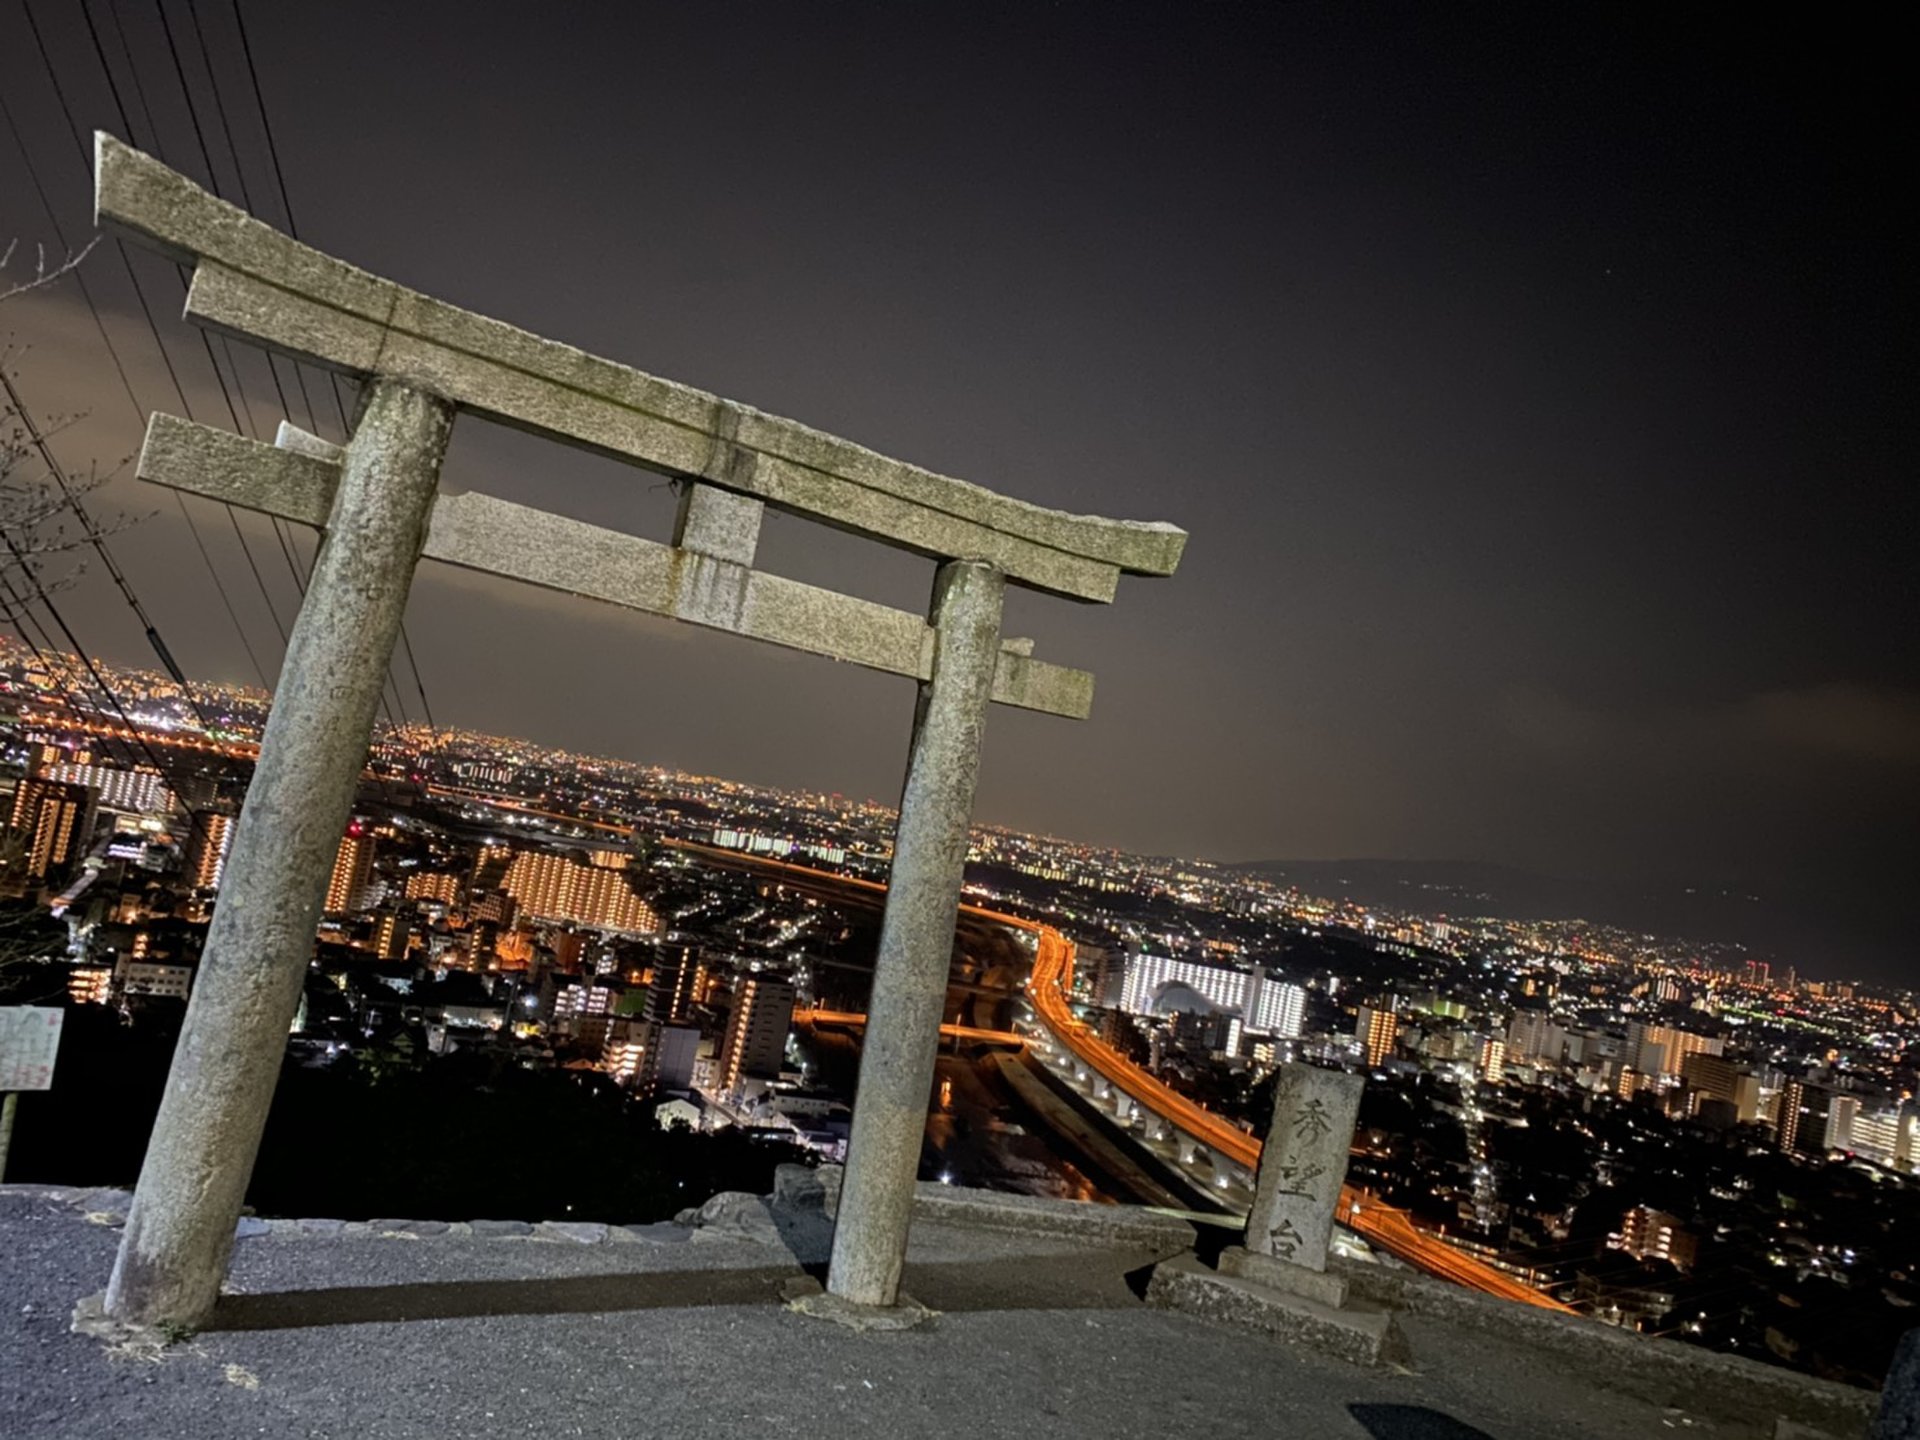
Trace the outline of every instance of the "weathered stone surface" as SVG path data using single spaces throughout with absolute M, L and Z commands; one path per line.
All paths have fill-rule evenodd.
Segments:
M 1358 1365 L 1407 1364 L 1411 1358 L 1404 1336 L 1388 1311 L 1375 1309 L 1337 1308 L 1209 1270 L 1192 1256 L 1180 1256 L 1156 1266 L 1148 1288 L 1148 1303 L 1210 1320 L 1260 1331 Z
M 1279 1067 L 1272 1120 L 1261 1152 L 1254 1199 L 1248 1218 L 1246 1248 L 1254 1253 L 1274 1256 L 1316 1272 L 1324 1270 L 1364 1079 L 1299 1063 Z
M 674 538 L 677 547 L 743 566 L 753 565 L 765 508 L 762 500 L 687 481 L 681 488 Z
M 423 554 L 431 559 L 921 680 L 931 673 L 935 635 L 922 616 L 481 494 L 460 492 L 437 497 Z M 155 414 L 138 464 L 138 478 L 319 527 L 326 523 L 339 470 L 310 449 L 269 446 L 194 422 Z M 1074 718 L 1086 718 L 1092 703 L 1093 676 L 1002 647 L 994 674 L 994 702 Z
M 1239 1246 L 1231 1246 L 1222 1251 L 1218 1260 L 1219 1273 L 1284 1291 L 1336 1309 L 1344 1304 L 1348 1294 L 1348 1284 L 1342 1276 L 1328 1271 L 1315 1271 L 1293 1262 L 1253 1252 Z
M 515 1238 L 531 1236 L 534 1232 L 533 1224 L 516 1220 L 477 1220 L 470 1221 L 472 1234 L 485 1238 Z
M 414 1238 L 433 1238 L 447 1234 L 450 1228 L 447 1222 L 431 1220 L 403 1219 L 375 1219 L 368 1222 L 370 1231 L 376 1234 L 406 1236 Z
M 794 1313 L 826 1321 L 855 1332 L 898 1332 L 931 1328 L 938 1314 L 906 1294 L 898 1294 L 893 1304 L 881 1306 L 861 1304 L 822 1290 L 811 1277 L 799 1277 L 783 1288 L 783 1297 L 787 1309 Z
M 1920 1327 L 1908 1331 L 1899 1343 L 1883 1387 L 1879 1408 L 1870 1436 L 1872 1440 L 1920 1440 Z
M 561 1221 L 542 1221 L 535 1228 L 535 1235 L 542 1238 L 560 1239 L 579 1244 L 599 1244 L 607 1240 L 609 1227 L 605 1223 Z
M 771 1202 L 776 1209 L 819 1210 L 824 1208 L 828 1184 L 822 1175 L 823 1168 L 799 1164 L 783 1164 L 775 1168 L 774 1187 Z M 836 1192 L 840 1175 L 837 1167 L 833 1167 Z
M 1110 600 L 1118 573 L 1170 574 L 1179 562 L 1186 534 L 1171 525 L 1110 520 L 1046 509 L 882 456 L 817 430 L 619 365 L 411 292 L 301 245 L 213 196 L 157 161 L 103 134 L 96 136 L 96 210 L 101 221 L 197 267 L 187 313 L 204 323 L 359 376 L 380 373 L 448 397 L 464 408 L 677 475 L 699 477 L 801 514 L 939 558 L 974 557 L 993 564 L 1018 583 L 1084 599 Z
M 680 1224 L 693 1227 L 694 1239 L 752 1242 L 779 1246 L 781 1240 L 778 1228 L 772 1216 L 767 1198 L 742 1192 L 723 1192 L 712 1197 L 701 1205 L 681 1212 L 676 1218 Z
M 235 1235 L 236 1240 L 262 1237 L 272 1233 L 272 1226 L 267 1220 L 252 1216 L 243 1216 L 236 1222 Z
M 334 491 L 327 535 L 292 632 L 254 777 L 234 835 L 230 858 L 107 1293 L 106 1309 L 121 1322 L 198 1325 L 211 1313 L 234 1241 L 234 1231 L 306 973 L 324 892 L 363 766 L 373 716 L 397 635 L 452 422 L 447 403 L 385 381 L 374 387 Z M 287 465 L 321 465 L 308 457 L 261 447 Z
M 609 1230 L 609 1239 L 613 1241 L 653 1244 L 685 1244 L 691 1239 L 691 1231 L 686 1227 L 669 1221 L 638 1224 L 612 1226 Z
M 940 568 L 931 612 L 938 639 L 933 673 L 920 690 L 874 974 L 828 1282 L 832 1294 L 862 1305 L 893 1305 L 905 1249 L 949 970 L 985 721 L 999 643 L 1006 580 L 984 563 L 954 562 Z
M 344 1228 L 345 1222 L 334 1218 L 300 1218 L 295 1222 L 299 1232 L 315 1235 L 338 1235 Z

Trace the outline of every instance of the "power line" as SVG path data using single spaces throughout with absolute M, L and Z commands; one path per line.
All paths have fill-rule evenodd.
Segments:
M 268 155 L 285 216 L 290 237 L 298 240 L 299 232 L 274 133 L 239 0 L 233 0 L 232 14 L 266 143 Z M 404 621 L 400 628 L 401 645 L 412 674 L 429 731 L 436 729 L 423 681 Z M 343 434 L 351 434 L 338 377 L 332 370 L 325 370 L 325 374 L 331 386 Z M 391 675 L 391 664 L 388 670 L 394 687 L 396 702 L 400 701 L 398 679 Z M 189 0 L 190 13 L 196 14 L 197 0 Z M 295 372 L 297 377 L 303 374 L 296 363 Z M 305 398 L 304 379 L 301 379 L 302 393 Z M 309 415 L 313 413 L 309 399 Z
M 203 561 L 263 688 L 271 688 L 217 571 L 197 525 L 182 498 L 176 491 L 175 501 L 194 538 Z M 116 241 L 115 246 L 174 389 L 190 419 L 192 413 L 177 373 L 123 245 Z M 29 6 L 23 0 L 23 12 L 56 98 L 80 148 L 83 168 L 91 175 L 91 163 L 45 42 Z M 77 272 L 75 277 L 141 427 L 145 425 L 146 413 L 132 387 L 119 354 L 83 276 Z M 6 118 L 52 228 L 63 245 L 71 251 L 55 210 L 12 113 L 7 109 Z

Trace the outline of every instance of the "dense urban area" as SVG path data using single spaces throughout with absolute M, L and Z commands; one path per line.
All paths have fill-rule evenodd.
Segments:
M 1914 1185 L 1920 1004 L 1912 993 L 1800 974 L 1794 958 L 1589 924 L 1399 910 L 1300 892 L 1257 868 L 1139 856 L 981 826 L 966 874 L 969 905 L 1053 926 L 1076 945 L 1069 998 L 1090 1033 L 1234 1126 L 1257 1130 L 1275 1064 L 1293 1058 L 1369 1076 L 1349 1180 L 1442 1243 L 1603 1321 L 1874 1385 L 1920 1302 L 1920 1190 Z M 869 886 L 886 878 L 894 812 L 882 804 L 692 776 L 457 730 L 383 724 L 326 891 L 322 924 L 251 1199 L 264 1214 L 491 1213 L 626 1220 L 657 1219 L 720 1188 L 750 1186 L 796 1154 L 842 1158 L 878 917 Z M 92 663 L 0 642 L 7 826 L 0 861 L 0 1003 L 66 1006 L 67 1033 L 52 1090 L 24 1097 L 7 1178 L 126 1184 L 136 1171 L 236 828 L 270 697 Z M 1143 1127 L 1127 1163 L 1075 1133 L 1086 1107 L 1035 1052 L 1031 935 L 977 918 L 961 925 L 922 1177 L 1054 1195 L 1230 1206 L 1200 1155 L 1158 1164 Z

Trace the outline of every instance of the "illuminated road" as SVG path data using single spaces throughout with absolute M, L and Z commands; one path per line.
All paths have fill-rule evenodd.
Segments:
M 1053 1037 L 1093 1071 L 1165 1121 L 1251 1173 L 1257 1169 L 1261 1146 L 1259 1140 L 1156 1079 L 1100 1040 L 1071 1011 L 1065 995 L 1071 980 L 1075 946 L 1054 928 L 1032 920 L 971 905 L 961 905 L 962 914 L 1018 929 L 1034 937 L 1035 953 L 1029 989 L 1037 1016 Z M 1339 1201 L 1338 1219 L 1379 1249 L 1430 1275 L 1507 1300 L 1569 1313 L 1572 1309 L 1506 1273 L 1483 1263 L 1418 1229 L 1406 1212 L 1346 1185 Z M 812 882 L 826 881 L 882 893 L 886 888 L 878 883 L 706 846 L 677 842 L 676 847 L 733 865 L 790 873 Z
M 942 1037 L 998 1043 L 1025 1048 L 1028 1038 L 1016 1032 L 996 1030 L 948 1023 L 940 1026 Z M 794 1023 L 858 1028 L 866 1026 L 867 1017 L 864 1013 L 813 1009 L 795 1009 L 793 1016 Z

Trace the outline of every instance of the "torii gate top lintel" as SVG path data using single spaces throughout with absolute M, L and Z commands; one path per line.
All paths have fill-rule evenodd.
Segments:
M 1120 573 L 1165 577 L 1176 569 L 1187 537 L 1176 525 L 1077 515 L 1041 507 L 886 457 L 815 429 L 599 357 L 406 289 L 297 242 L 103 131 L 96 134 L 97 220 L 195 268 L 187 318 L 358 378 L 386 375 L 441 396 L 461 409 L 679 478 L 695 480 L 938 559 L 977 559 L 995 565 L 1015 584 L 1080 600 L 1110 601 Z

